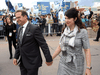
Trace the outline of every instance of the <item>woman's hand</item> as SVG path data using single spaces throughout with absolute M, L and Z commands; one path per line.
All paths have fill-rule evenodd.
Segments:
M 7 42 L 7 37 L 5 37 L 5 41 Z
M 90 69 L 86 69 L 85 75 L 91 75 L 91 70 Z
M 13 30 L 14 34 L 16 31 L 17 30 Z

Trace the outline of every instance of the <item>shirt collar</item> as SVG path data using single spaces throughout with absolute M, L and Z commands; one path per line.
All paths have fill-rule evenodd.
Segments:
M 26 28 L 29 22 L 28 20 L 23 26 L 25 28 Z

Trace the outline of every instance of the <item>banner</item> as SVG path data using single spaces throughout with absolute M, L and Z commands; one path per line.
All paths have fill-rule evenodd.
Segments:
M 48 2 L 37 2 L 38 8 L 42 15 L 49 14 L 50 14 L 50 3 Z
M 40 12 L 41 10 L 41 2 L 37 2 L 37 5 Z
M 23 4 L 22 3 L 18 3 L 18 10 L 23 10 Z
M 3 25 L 3 21 L 1 19 L 0 23 L 0 26 Z
M 9 10 L 9 11 L 14 12 L 15 12 L 14 8 L 11 3 L 10 0 L 5 0 L 7 6 Z
M 84 12 L 85 15 L 89 15 L 90 13 L 90 11 L 88 10 Z
M 34 5 L 34 9 L 38 9 L 38 6 L 36 5 Z
M 70 2 L 62 2 L 62 9 L 64 13 L 69 9 L 70 9 Z
M 55 6 L 56 6 L 54 2 L 50 2 L 50 10 L 52 13 L 55 12 Z
M 18 3 L 18 6 L 19 8 L 24 6 L 23 5 L 22 3 Z
M 0 16 L 4 14 L 2 13 L 4 12 L 0 11 Z
M 61 4 L 57 1 L 55 1 L 54 4 L 56 5 Z

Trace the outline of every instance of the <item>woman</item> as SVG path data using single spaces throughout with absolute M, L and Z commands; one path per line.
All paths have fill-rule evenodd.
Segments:
M 57 75 L 83 75 L 84 67 L 84 58 L 82 50 L 82 46 L 84 48 L 86 59 L 87 66 L 86 71 L 86 75 L 91 75 L 91 71 L 90 73 L 91 67 L 91 58 L 89 42 L 87 31 L 86 32 L 85 26 L 82 22 L 80 18 L 78 16 L 78 10 L 74 8 L 72 8 L 68 10 L 65 13 L 65 20 L 66 24 L 64 25 L 68 25 L 65 28 L 60 40 L 59 46 L 57 48 L 52 57 L 54 59 L 61 51 L 62 53 L 61 58 L 59 64 L 58 71 Z
M 10 58 L 8 59 L 12 59 L 12 41 L 13 43 L 14 48 L 16 48 L 16 25 L 13 23 L 12 22 L 10 17 L 7 17 L 7 23 L 6 21 L 7 25 L 5 27 L 6 34 L 7 38 L 6 36 L 6 42 L 8 38 L 9 50 L 10 54 Z

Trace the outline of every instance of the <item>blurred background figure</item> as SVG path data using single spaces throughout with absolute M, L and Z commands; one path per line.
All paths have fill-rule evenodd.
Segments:
M 100 33 L 100 20 L 98 19 L 96 19 L 97 25 L 99 26 L 99 30 L 98 28 L 96 39 L 93 41 L 99 41 Z
M 14 47 L 16 50 L 16 27 L 15 23 L 13 23 L 10 17 L 7 17 L 6 21 L 8 21 L 6 23 L 8 24 L 5 26 L 5 30 L 6 34 L 5 32 L 6 36 L 6 42 L 8 40 L 9 49 L 10 57 L 9 59 L 12 59 L 13 56 L 12 51 L 12 42 Z
M 45 25 L 46 29 L 46 35 L 47 37 L 49 32 L 48 31 L 48 28 L 49 30 L 48 25 L 50 24 L 50 36 L 52 36 L 52 26 L 53 20 L 51 14 L 47 14 L 46 21 L 46 27 Z M 52 23 L 49 23 L 50 22 L 51 19 Z
M 53 34 L 58 32 L 58 19 L 55 14 L 54 16 L 53 14 L 53 19 L 54 23 L 52 24 Z
M 41 29 L 42 33 L 44 33 L 44 31 L 46 20 L 44 19 L 44 15 L 41 15 L 39 21 L 39 25 Z
M 38 21 L 38 19 L 37 19 L 34 17 L 33 16 L 31 23 L 35 25 L 37 25 Z

